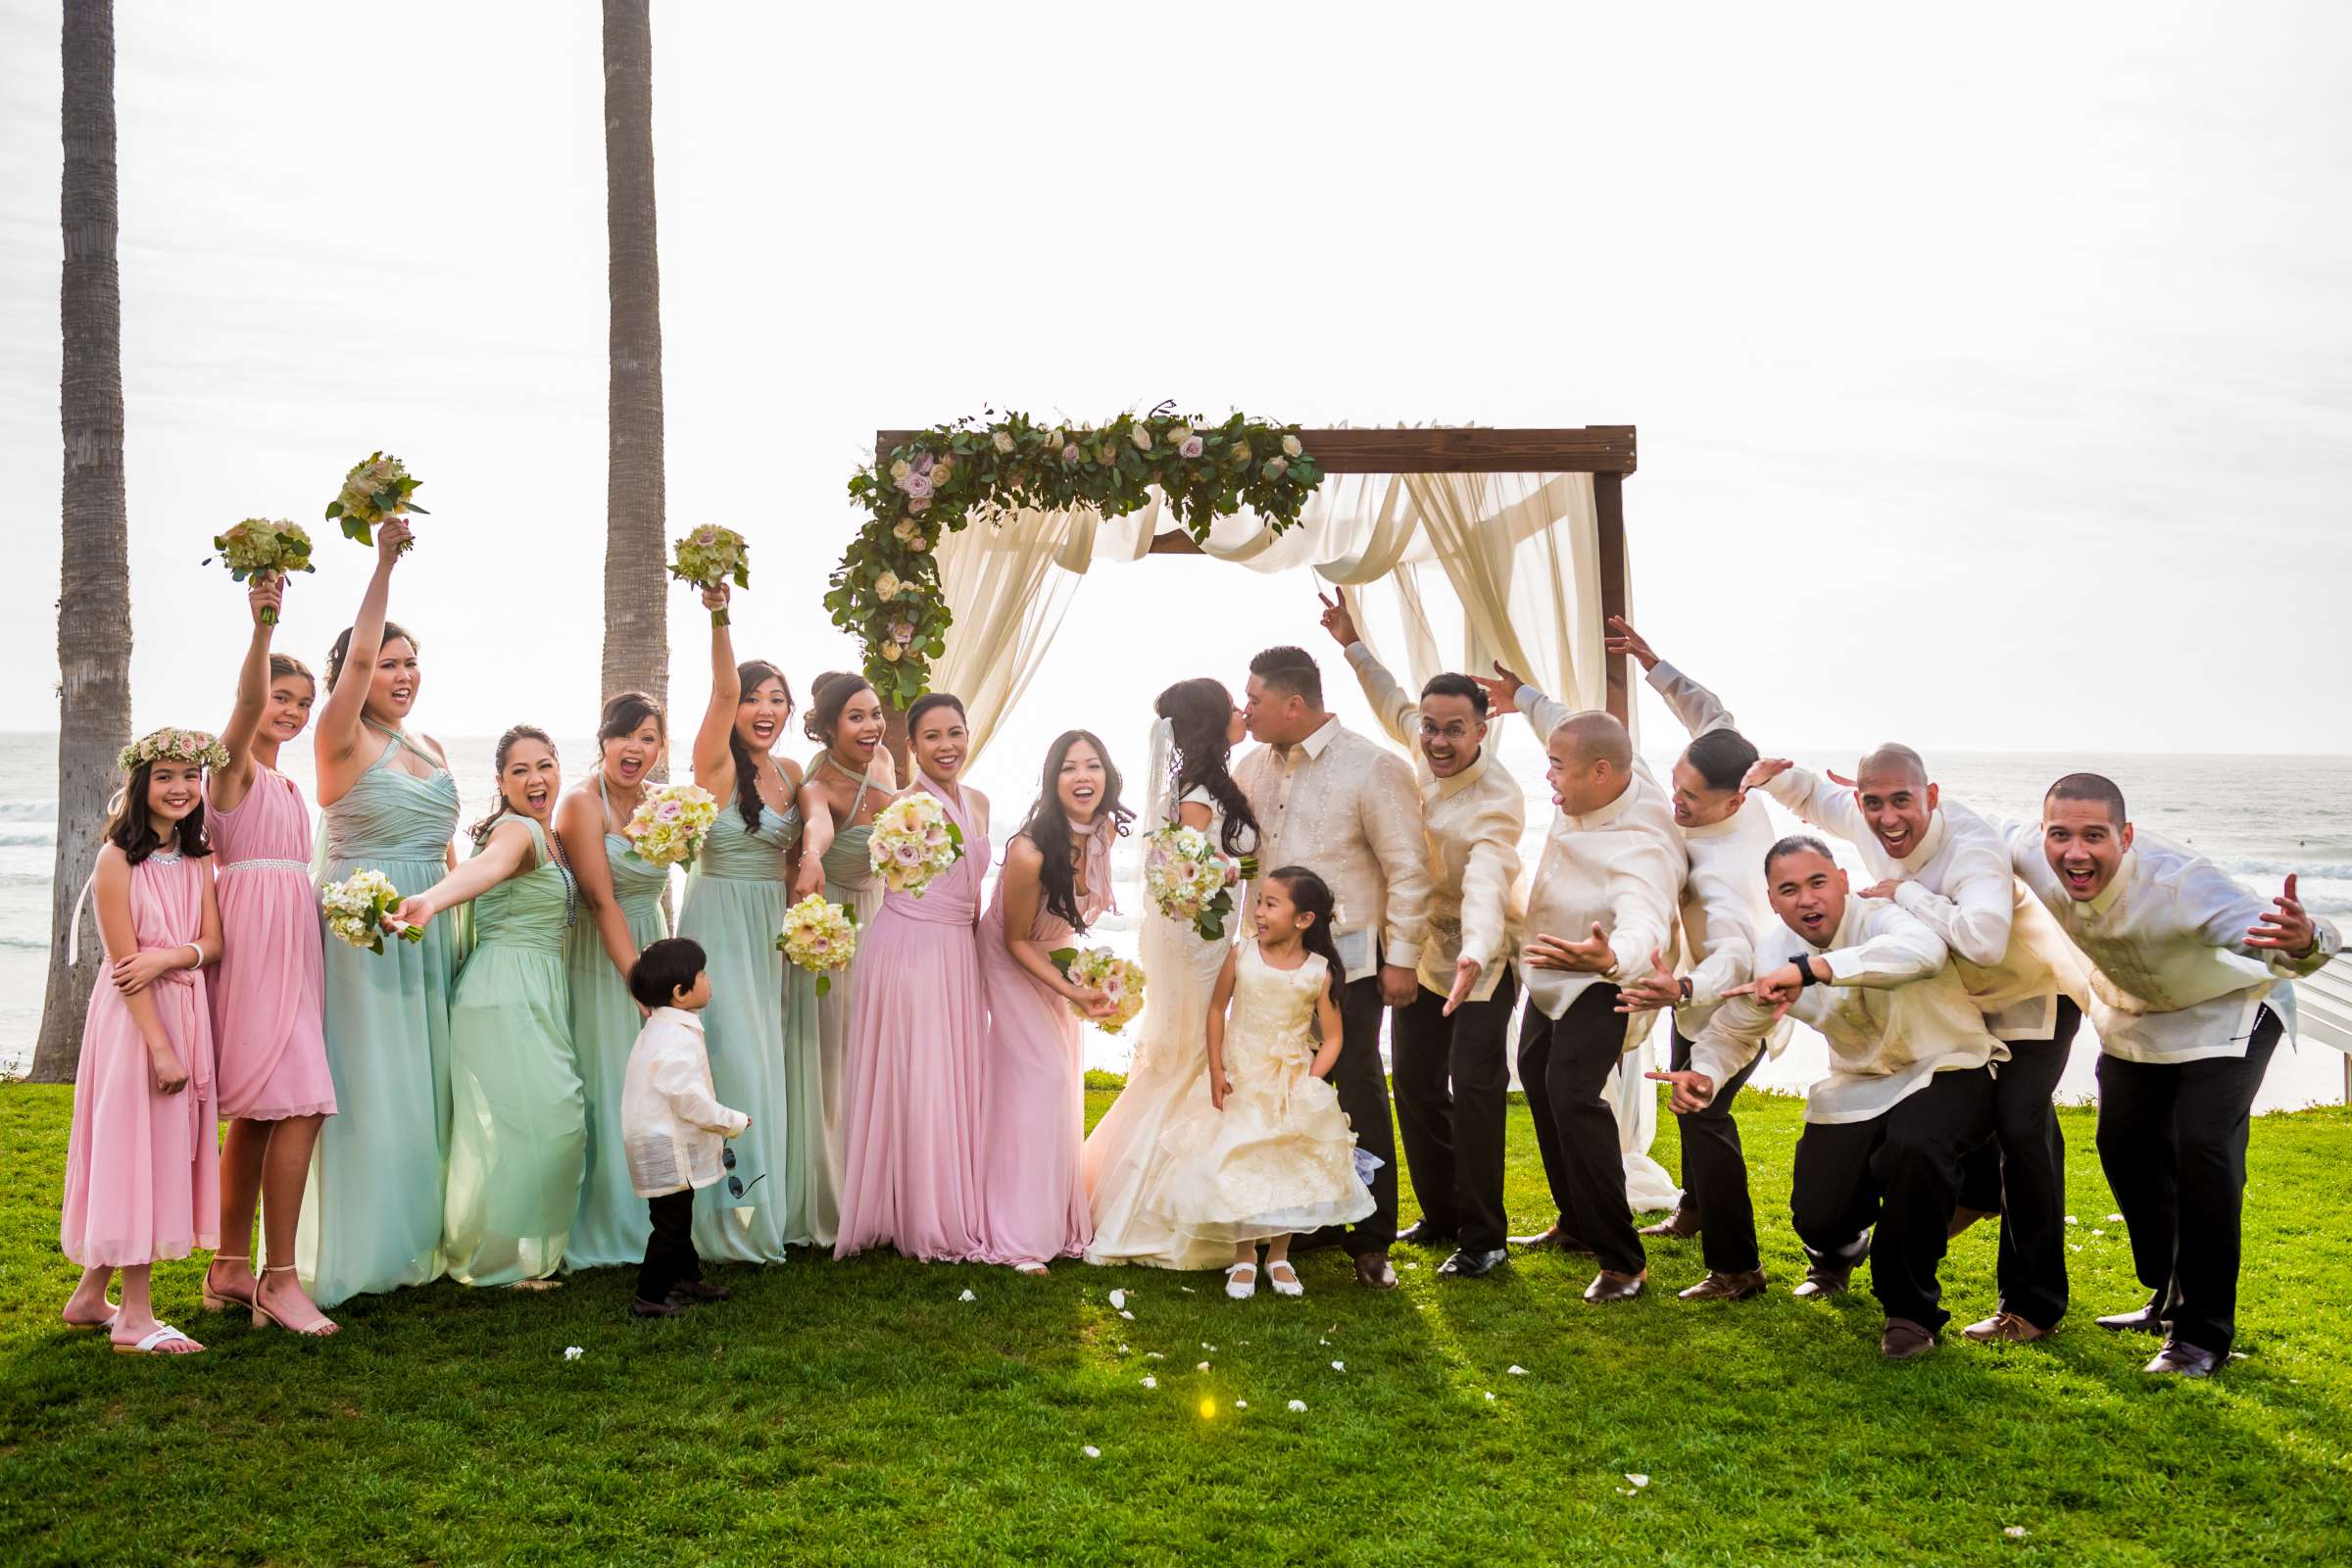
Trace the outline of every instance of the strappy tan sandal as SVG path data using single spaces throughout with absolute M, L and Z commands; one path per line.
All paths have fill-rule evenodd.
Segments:
M 250 1307 L 252 1327 L 273 1326 L 304 1338 L 324 1338 L 338 1333 L 340 1326 L 321 1312 L 318 1323 L 307 1328 L 294 1328 L 262 1303 L 258 1283 Z M 295 1265 L 268 1266 L 262 1271 L 264 1275 L 294 1271 Z
M 250 1309 L 253 1305 L 252 1299 L 225 1296 L 215 1290 L 211 1283 L 212 1278 L 211 1265 L 208 1263 L 201 1292 L 201 1304 L 203 1309 L 210 1312 L 221 1312 Z M 251 1263 L 250 1257 L 245 1255 L 215 1253 L 212 1262 L 230 1261 Z M 258 1296 L 258 1279 L 255 1292 Z

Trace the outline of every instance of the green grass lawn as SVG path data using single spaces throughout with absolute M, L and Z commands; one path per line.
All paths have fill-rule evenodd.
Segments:
M 1617 1308 L 1582 1302 L 1590 1260 L 1528 1258 L 1485 1282 L 1440 1285 L 1437 1253 L 1398 1249 L 1403 1289 L 1383 1297 L 1353 1289 L 1337 1253 L 1304 1259 L 1305 1300 L 1225 1301 L 1216 1277 L 1058 1265 L 1049 1280 L 875 1258 L 727 1272 L 736 1299 L 667 1323 L 627 1320 L 628 1271 L 596 1271 L 543 1295 L 439 1286 L 346 1304 L 341 1338 L 317 1346 L 199 1312 L 197 1261 L 158 1269 L 158 1308 L 213 1347 L 185 1362 L 123 1358 L 55 1321 L 74 1273 L 56 1250 L 56 1197 L 70 1105 L 64 1089 L 0 1087 L 9 1184 L 0 1217 L 0 1561 L 135 1563 L 1262 1562 L 2352 1562 L 2352 1280 L 2343 1262 L 2352 1115 L 2328 1109 L 2256 1121 L 2238 1362 L 2206 1385 L 2143 1377 L 2152 1341 L 2102 1334 L 2089 1318 L 2139 1300 L 2084 1111 L 2069 1111 L 2076 1309 L 2058 1337 L 2030 1348 L 1947 1344 L 1920 1364 L 1883 1365 L 1872 1298 L 1802 1304 L 1786 1294 L 1802 1269 L 1785 1210 L 1798 1102 L 1741 1101 L 1773 1295 L 1740 1306 L 1689 1306 L 1670 1294 L 1702 1272 L 1695 1242 L 1653 1248 L 1653 1295 Z M 1943 1274 L 1958 1322 L 1991 1309 L 1993 1238 L 1984 1225 L 1958 1242 Z M 1530 1227 L 1549 1217 L 1523 1105 L 1514 1109 L 1511 1211 Z M 1105 1301 L 1124 1287 L 1132 1321 Z

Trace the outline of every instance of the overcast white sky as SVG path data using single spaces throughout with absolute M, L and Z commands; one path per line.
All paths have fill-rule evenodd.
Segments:
M 1929 748 L 2344 752 L 2342 673 L 2352 660 L 2352 97 L 2342 90 L 2352 13 L 2329 5 L 1891 8 L 1256 5 L 870 8 L 701 3 L 654 10 L 671 522 L 729 521 L 758 546 L 741 641 L 807 677 L 849 657 L 817 601 L 852 520 L 841 487 L 878 427 L 927 423 L 996 405 L 1089 419 L 1160 400 L 1303 422 L 1638 423 L 1642 466 L 1626 491 L 1638 605 L 1652 640 L 1732 699 L 1749 732 L 1784 750 L 1899 734 Z M 239 601 L 206 542 L 242 514 L 317 517 L 348 463 L 387 445 L 427 481 L 420 545 L 393 606 L 425 638 L 424 728 L 483 734 L 524 717 L 578 734 L 594 716 L 603 512 L 606 311 L 599 26 L 593 3 L 122 4 L 118 84 L 137 721 L 217 723 L 242 638 Z M 0 728 L 52 728 L 57 528 L 57 8 L 12 0 L 0 12 L 0 486 L 14 529 L 0 591 Z M 1305 587 L 1224 568 L 1231 625 L 1146 640 L 1134 628 L 1174 579 L 1213 564 L 1158 562 L 1090 582 L 1021 729 L 1080 720 L 1134 735 L 1165 678 L 1233 671 L 1255 645 L 1315 637 Z M 316 656 L 357 601 L 366 556 L 332 537 L 288 612 L 288 644 Z M 705 633 L 686 594 L 675 597 L 673 698 L 700 704 Z

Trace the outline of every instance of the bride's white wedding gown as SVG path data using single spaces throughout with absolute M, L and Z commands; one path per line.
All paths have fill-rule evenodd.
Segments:
M 1149 983 L 1147 1007 L 1124 1088 L 1090 1135 L 1084 1147 L 1083 1171 L 1094 1222 L 1094 1239 L 1084 1257 L 1092 1264 L 1129 1263 L 1184 1270 L 1219 1268 L 1232 1260 L 1233 1248 L 1184 1237 L 1141 1205 L 1148 1184 L 1166 1157 L 1159 1150 L 1160 1133 L 1181 1106 L 1194 1102 L 1207 1104 L 1205 1021 L 1211 991 L 1244 914 L 1237 889 L 1237 908 L 1219 939 L 1203 940 L 1191 928 L 1147 906 L 1140 939 L 1140 959 Z M 1211 843 L 1222 846 L 1223 816 L 1207 792 L 1196 788 L 1179 802 L 1206 805 L 1213 815 L 1206 831 Z

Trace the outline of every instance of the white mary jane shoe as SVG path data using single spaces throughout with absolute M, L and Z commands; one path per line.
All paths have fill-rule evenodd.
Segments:
M 1267 1276 L 1272 1288 L 1278 1295 L 1288 1298 L 1301 1298 L 1304 1294 L 1303 1286 L 1290 1262 L 1285 1260 L 1267 1265 Z
M 1239 1300 L 1250 1298 L 1255 1294 L 1258 1268 L 1255 1262 L 1236 1262 L 1226 1270 L 1225 1294 L 1231 1298 Z

